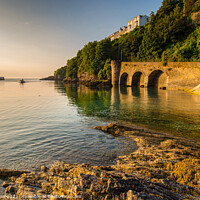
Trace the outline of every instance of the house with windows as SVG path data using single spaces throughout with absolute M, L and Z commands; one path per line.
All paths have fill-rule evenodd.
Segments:
M 150 19 L 151 18 L 146 15 L 138 15 L 138 16 L 128 22 L 127 26 L 120 27 L 120 29 L 116 32 L 110 35 L 109 37 L 111 40 L 112 42 L 115 39 L 120 38 L 122 35 L 127 33 L 131 31 L 136 28 L 136 27 L 145 25 Z

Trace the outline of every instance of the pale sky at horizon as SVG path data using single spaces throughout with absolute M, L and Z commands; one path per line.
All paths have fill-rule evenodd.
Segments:
M 13 77 L 45 77 L 53 74 L 56 69 L 65 65 L 67 60 L 75 56 L 78 50 L 90 41 L 100 40 L 108 36 L 123 26 L 130 20 L 139 15 L 149 15 L 151 11 L 156 12 L 162 4 L 162 0 L 142 0 L 138 1 L 134 0 L 0 0 L 0 24 L 1 28 L 0 33 L 0 75 L 6 78 Z

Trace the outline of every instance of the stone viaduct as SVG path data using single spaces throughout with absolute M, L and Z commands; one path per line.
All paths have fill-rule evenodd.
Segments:
M 111 61 L 112 77 L 112 85 L 134 86 L 147 87 L 157 87 L 161 89 L 185 89 L 200 88 L 200 62 L 164 62 L 166 63 L 160 62 L 122 62 L 113 60 Z

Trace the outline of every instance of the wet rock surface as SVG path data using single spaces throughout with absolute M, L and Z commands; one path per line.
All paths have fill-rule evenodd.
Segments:
M 123 199 L 136 200 L 159 200 L 164 199 L 168 200 L 187 199 L 198 199 L 200 196 L 200 154 L 199 143 L 176 137 L 162 133 L 155 132 L 148 129 L 126 124 L 113 123 L 107 126 L 95 128 L 110 134 L 119 135 L 126 135 L 134 139 L 137 143 L 138 149 L 129 155 L 119 157 L 116 165 L 108 166 L 94 166 L 87 164 L 68 164 L 64 162 L 57 162 L 49 169 L 43 165 L 40 172 L 33 172 L 14 175 L 8 173 L 8 182 L 6 182 L 5 194 L 11 195 L 15 195 L 19 198 L 38 199 L 46 198 L 44 199 L 95 199 L 106 200 L 110 199 L 119 200 Z
M 111 80 L 104 81 L 102 80 L 87 80 L 83 81 L 79 81 L 78 84 L 80 84 L 90 88 L 95 88 L 93 89 L 98 88 L 109 88 L 113 87 L 111 85 Z

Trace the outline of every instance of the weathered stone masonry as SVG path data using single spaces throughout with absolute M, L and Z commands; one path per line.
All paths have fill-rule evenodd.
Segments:
M 156 87 L 166 89 L 164 88 L 173 89 L 192 89 L 200 84 L 200 62 L 169 62 L 165 63 L 159 62 L 129 62 L 111 61 L 112 75 L 112 85 L 138 86 L 143 87 Z

